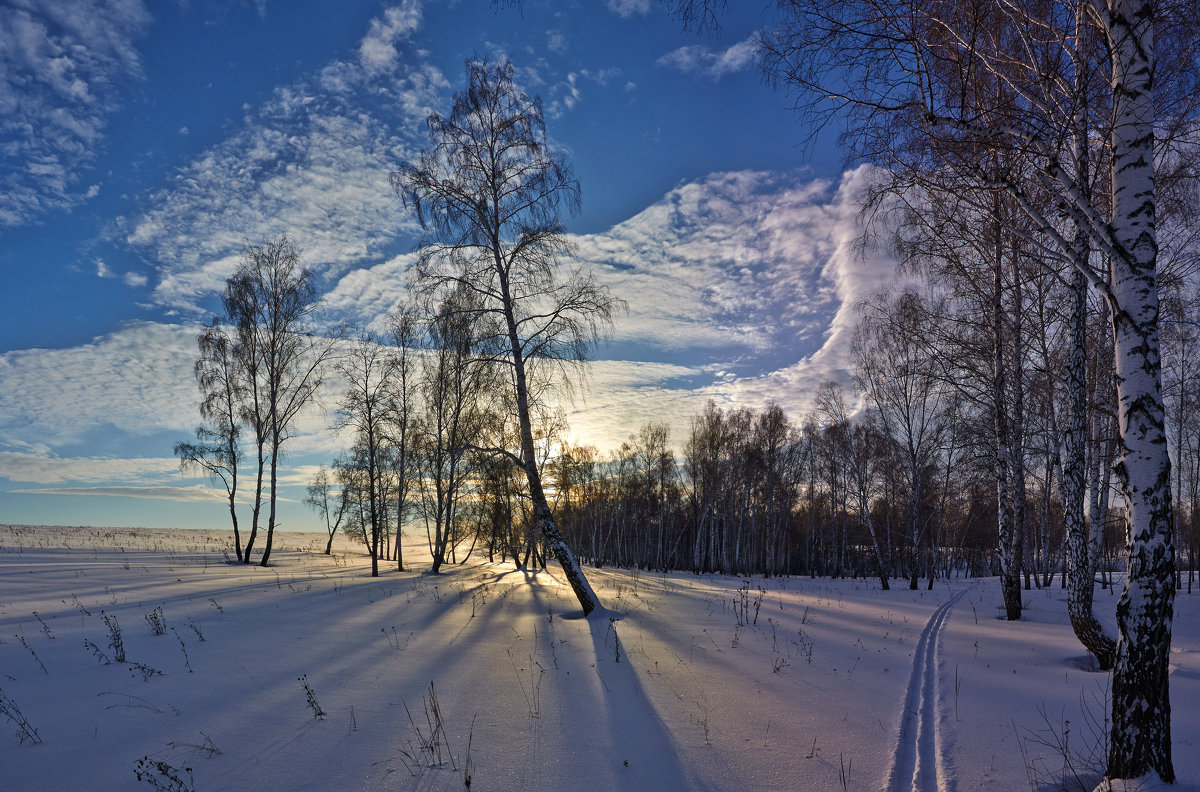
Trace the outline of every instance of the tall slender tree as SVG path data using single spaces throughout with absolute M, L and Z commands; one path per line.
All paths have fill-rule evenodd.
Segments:
M 194 373 L 202 395 L 200 410 L 202 422 L 196 431 L 197 442 L 180 442 L 174 448 L 183 468 L 197 468 L 204 471 L 212 478 L 220 481 L 225 489 L 232 526 L 236 556 L 239 562 L 244 560 L 236 506 L 239 468 L 242 460 L 240 419 L 245 395 L 244 373 L 234 347 L 234 342 L 219 320 L 215 319 L 198 335 L 199 356 L 194 367 Z
M 337 335 L 321 336 L 314 333 L 308 321 L 318 302 L 313 273 L 301 263 L 299 250 L 286 235 L 258 245 L 247 245 L 235 274 L 227 282 L 223 300 L 230 322 L 236 331 L 236 349 L 246 373 L 250 395 L 243 418 L 255 431 L 259 465 L 254 524 L 246 550 L 247 563 L 257 521 L 265 464 L 269 464 L 269 507 L 267 533 L 260 565 L 268 565 L 276 523 L 279 461 L 286 441 L 292 436 L 297 418 L 313 398 L 322 381 L 324 366 L 333 353 Z
M 567 161 L 547 136 L 541 100 L 527 96 L 515 83 L 512 63 L 468 62 L 466 88 L 455 96 L 450 114 L 433 113 L 427 120 L 433 147 L 392 174 L 392 185 L 425 230 L 414 281 L 418 291 L 434 299 L 459 290 L 475 296 L 466 309 L 482 352 L 507 368 L 520 436 L 520 453 L 503 452 L 524 470 L 537 526 L 565 574 L 586 615 L 600 603 L 559 530 L 543 488 L 534 441 L 532 414 L 550 382 L 569 385 L 568 369 L 585 360 L 589 348 L 610 321 L 619 303 L 582 270 L 564 270 L 571 251 L 561 220 L 562 211 L 575 212 L 579 204 L 579 186 Z

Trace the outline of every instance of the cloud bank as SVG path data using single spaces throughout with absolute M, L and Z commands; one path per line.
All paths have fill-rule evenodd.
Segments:
M 860 301 L 895 281 L 895 264 L 886 254 L 861 249 L 857 195 L 872 173 L 863 168 L 845 174 L 838 183 L 770 172 L 721 173 L 678 186 L 656 203 L 605 233 L 576 236 L 577 261 L 628 304 L 573 402 L 565 403 L 573 440 L 613 449 L 647 421 L 668 422 L 676 445 L 682 445 L 692 418 L 710 398 L 722 407 L 780 405 L 799 421 L 819 383 L 832 377 L 849 386 L 850 344 Z M 71 459 L 69 448 L 100 430 L 144 438 L 167 432 L 186 440 L 196 422 L 197 391 L 191 375 L 198 324 L 134 323 L 75 349 L 14 351 L 0 357 L 0 479 L 44 485 L 119 486 L 175 486 L 163 477 L 178 469 L 166 446 L 161 458 Z M 383 331 L 387 314 L 405 295 L 404 281 L 412 253 L 341 274 L 324 298 L 329 315 Z M 305 417 L 289 449 L 290 465 L 327 464 L 345 443 L 330 432 L 328 413 L 317 408 Z M 323 399 L 328 410 L 338 395 L 331 382 Z

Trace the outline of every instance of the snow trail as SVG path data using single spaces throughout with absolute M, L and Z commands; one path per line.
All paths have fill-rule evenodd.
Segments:
M 970 589 L 963 589 L 936 609 L 923 629 L 914 654 L 913 667 L 905 698 L 897 744 L 885 787 L 888 792 L 948 792 L 951 788 L 949 779 L 941 766 L 937 735 L 937 704 L 938 692 L 937 649 L 940 632 L 953 607 Z

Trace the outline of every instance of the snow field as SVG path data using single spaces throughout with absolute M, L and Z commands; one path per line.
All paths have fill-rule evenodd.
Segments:
M 37 732 L 41 743 L 18 740 L 16 721 L 0 716 L 0 790 L 153 789 L 134 775 L 138 760 L 148 756 L 150 774 L 164 789 L 171 772 L 197 792 L 220 790 L 464 790 L 515 790 L 898 790 L 1051 789 L 1065 762 L 1053 745 L 1065 731 L 1070 752 L 1087 751 L 1089 707 L 1102 722 L 1106 675 L 1094 672 L 1069 630 L 1062 589 L 1026 592 L 1027 617 L 1017 624 L 1000 621 L 996 580 L 938 582 L 932 591 L 879 590 L 878 582 L 663 574 L 613 569 L 585 570 L 609 612 L 584 620 L 557 570 L 535 575 L 475 558 L 436 577 L 426 574 L 428 555 L 417 543 L 404 548 L 411 570 L 373 578 L 358 546 L 338 540 L 333 558 L 320 555 L 324 537 L 284 533 L 268 569 L 226 562 L 224 533 L 0 527 L 0 690 Z M 1179 594 L 1171 674 L 1176 769 L 1184 790 L 1200 776 L 1200 595 Z M 113 657 L 105 615 L 119 619 L 128 662 L 103 664 L 84 641 Z M 146 617 L 159 608 L 167 631 L 157 636 Z M 1097 612 L 1106 613 L 1116 598 L 1097 589 Z M 1093 767 L 1066 768 L 1094 785 Z M 315 717 L 304 683 L 324 716 Z

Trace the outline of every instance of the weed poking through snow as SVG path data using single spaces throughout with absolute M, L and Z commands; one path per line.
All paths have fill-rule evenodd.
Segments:
M 144 619 L 151 630 L 152 635 L 157 636 L 165 635 L 166 629 L 164 614 L 161 607 L 156 607 L 154 610 L 144 616 Z
M 42 742 L 37 730 L 28 721 L 14 701 L 0 689 L 0 715 L 3 715 L 17 726 L 16 736 L 22 744 L 28 741 L 34 744 L 38 744 Z
M 160 792 L 194 792 L 194 780 L 191 767 L 176 768 L 163 761 L 151 759 L 146 755 L 135 762 L 135 773 L 137 780 L 148 784 Z
M 195 623 L 193 619 L 190 618 L 186 620 L 185 625 L 195 633 L 200 642 L 204 642 L 205 638 L 199 626 Z
M 409 739 L 409 749 L 400 751 L 406 766 L 412 775 L 416 775 L 415 768 L 419 766 L 443 766 L 447 758 L 453 770 L 457 771 L 457 767 L 447 739 L 443 717 L 438 702 L 434 684 L 431 680 L 428 696 L 423 696 L 424 728 L 417 722 L 407 704 L 402 700 L 410 722 L 410 726 L 417 740 L 416 746 Z
M 38 613 L 37 611 L 32 611 L 33 615 L 37 618 L 41 625 L 41 632 L 49 639 L 53 639 L 54 637 L 49 626 L 45 621 Z
M 142 663 L 136 662 L 130 664 L 131 676 L 136 677 L 137 674 L 141 674 L 143 681 L 148 682 L 154 676 L 160 676 L 164 674 L 159 670 Z
M 1107 684 L 1092 693 L 1090 702 L 1084 692 L 1080 692 L 1080 707 L 1084 721 L 1082 727 L 1076 726 L 1060 715 L 1055 723 L 1041 704 L 1037 709 L 1044 726 L 1036 729 L 1023 729 L 1024 734 L 1018 733 L 1019 746 L 1031 788 L 1060 790 L 1064 792 L 1090 792 L 1102 778 L 1107 761 L 1110 730 L 1109 713 L 1111 709 L 1109 688 Z M 1028 745 L 1040 746 L 1046 756 L 1030 757 L 1027 750 Z
M 323 719 L 327 714 L 320 706 L 316 698 L 313 690 L 307 680 L 307 674 L 297 679 L 302 685 L 305 692 L 307 705 L 312 712 L 315 719 Z
M 124 663 L 126 659 L 125 651 L 121 629 L 119 622 L 115 615 L 104 614 L 103 619 L 109 630 L 109 642 L 108 647 L 113 650 L 115 662 Z
M 104 651 L 99 648 L 95 643 L 88 639 L 84 639 L 85 648 L 89 650 L 97 660 L 105 665 L 111 664 L 111 660 Z
M 174 627 L 170 628 L 180 644 L 181 650 L 184 656 L 185 666 L 189 673 L 193 672 L 186 649 L 186 645 L 182 638 Z
M 48 675 L 48 670 L 33 647 L 28 643 L 23 635 L 18 635 L 14 634 L 14 637 L 18 639 L 23 646 L 29 651 L 44 673 Z

